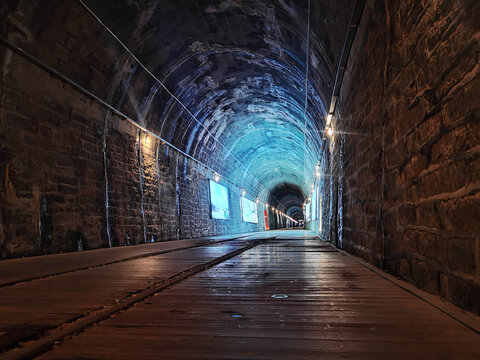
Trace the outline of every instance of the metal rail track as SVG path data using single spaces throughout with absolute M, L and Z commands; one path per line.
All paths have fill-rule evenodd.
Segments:
M 128 309 L 135 304 L 140 302 L 164 290 L 212 267 L 220 264 L 267 241 L 276 238 L 274 237 L 259 240 L 232 252 L 205 263 L 188 268 L 166 279 L 154 283 L 146 288 L 140 289 L 123 298 L 118 300 L 116 304 L 108 306 L 104 306 L 89 312 L 78 318 L 72 321 L 63 323 L 36 339 L 30 341 L 26 341 L 16 344 L 16 347 L 0 354 L 0 359 L 9 359 L 14 360 L 27 359 L 31 359 L 40 355 L 48 351 L 55 345 L 64 341 L 66 337 L 77 334 L 88 328 L 109 318 L 113 315 Z

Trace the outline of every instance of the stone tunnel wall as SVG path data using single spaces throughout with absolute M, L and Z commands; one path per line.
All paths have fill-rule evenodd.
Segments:
M 480 33 L 480 4 L 474 0 L 433 2 L 403 1 L 367 1 L 361 24 L 350 55 L 335 126 L 347 132 L 344 159 L 345 176 L 340 181 L 345 182 L 344 203 L 344 248 L 432 293 L 438 294 L 467 309 L 480 313 L 480 107 L 480 65 L 479 61 Z
M 215 220 L 210 218 L 209 181 L 213 174 L 166 145 L 152 139 L 147 145 L 144 135 L 132 125 L 109 112 L 104 107 L 20 56 L 0 45 L 1 79 L 0 84 L 0 258 L 8 258 L 158 241 L 261 230 L 264 228 L 263 207 L 259 206 L 259 224 L 242 223 L 241 219 L 240 198 L 241 190 L 220 179 L 229 189 L 231 220 Z M 50 11 L 55 12 L 48 20 L 39 19 L 28 27 L 10 19 L 3 23 L 2 33 L 11 36 L 10 41 L 23 43 L 29 52 L 101 97 L 108 98 L 107 84 L 112 75 L 110 50 L 97 36 L 88 16 L 69 12 L 70 8 L 57 1 Z M 51 36 L 46 43 L 49 47 L 42 48 L 31 40 L 21 40 L 31 32 Z M 86 41 L 89 47 L 80 47 Z M 15 25 L 15 29 L 5 29 Z
M 263 230 L 263 217 L 259 217 L 258 225 L 242 223 L 240 205 L 241 190 L 219 180 L 229 188 L 231 220 L 212 220 L 210 216 L 208 179 L 212 179 L 212 173 L 153 138 L 146 145 L 144 135 L 135 127 L 124 120 L 108 114 L 104 108 L 16 55 L 11 55 L 13 59 L 7 76 L 3 80 L 0 125 L 4 130 L 0 135 L 0 192 L 1 202 L 0 233 L 1 257 L 6 258 L 95 248 L 113 246 L 259 230 Z M 103 155 L 103 141 L 105 135 L 106 168 Z M 107 131 L 104 135 L 104 118 L 108 119 Z M 104 195 L 107 184 L 108 206 Z M 264 209 L 259 205 L 259 215 Z

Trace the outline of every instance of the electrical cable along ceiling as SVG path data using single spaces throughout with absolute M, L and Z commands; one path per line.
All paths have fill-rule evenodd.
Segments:
M 195 158 L 224 175 L 236 185 L 265 200 L 272 197 L 271 191 L 280 186 L 299 189 L 306 195 L 315 175 L 315 167 L 321 154 L 323 125 L 332 92 L 335 73 L 354 0 L 334 1 L 284 0 L 248 1 L 242 0 L 208 1 L 176 0 L 142 1 L 115 0 L 101 1 L 85 0 L 84 4 L 117 39 L 104 31 L 100 34 L 102 41 L 111 43 L 112 51 L 116 52 L 115 75 L 109 90 L 113 105 L 139 121 L 144 126 Z M 131 54 L 119 47 L 116 40 L 121 41 Z

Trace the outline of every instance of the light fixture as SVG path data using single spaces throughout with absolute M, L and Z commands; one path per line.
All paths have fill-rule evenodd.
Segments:
M 257 197 L 256 201 L 257 205 L 259 203 L 259 199 Z
M 329 127 L 327 130 L 327 135 L 331 137 L 333 136 L 334 132 L 332 127 Z
M 220 175 L 219 174 L 215 174 L 214 180 L 216 181 L 214 182 L 219 182 L 220 180 Z
M 245 190 L 242 190 L 242 196 L 245 196 L 246 192 Z
M 150 138 L 147 133 L 145 136 L 145 144 L 148 145 L 150 144 Z
M 330 124 L 333 116 L 333 114 L 328 114 L 326 120 L 327 126 Z

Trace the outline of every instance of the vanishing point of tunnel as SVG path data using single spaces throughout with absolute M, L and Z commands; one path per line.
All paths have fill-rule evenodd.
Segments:
M 386 359 L 480 359 L 480 0 L 1 0 L 0 5 L 0 359 Z

